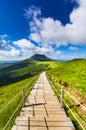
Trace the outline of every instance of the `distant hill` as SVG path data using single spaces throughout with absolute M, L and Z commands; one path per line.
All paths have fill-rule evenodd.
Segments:
M 6 85 L 11 83 L 18 82 L 19 82 L 19 81 L 32 76 L 37 74 L 41 72 L 41 71 L 45 71 L 45 68 L 46 70 L 48 65 L 37 64 L 39 63 L 37 62 L 43 61 L 41 62 L 46 61 L 51 61 L 53 60 L 49 58 L 44 55 L 37 54 L 35 55 L 34 55 L 31 57 L 27 59 L 13 64 L 9 66 L 5 67 L 1 69 L 0 70 L 0 86 Z
M 86 60 L 85 58 L 80 58 L 76 59 L 69 60 L 71 61 L 78 61 L 83 60 L 81 61 Z
M 30 58 L 30 59 L 40 61 L 55 61 L 52 59 L 47 57 L 47 56 L 40 54 L 36 54 L 31 57 Z
M 53 61 L 55 60 L 51 59 L 44 55 L 40 54 L 36 54 L 31 57 L 25 60 L 13 63 L 10 63 L 6 64 L 8 63 L 4 63 L 1 65 L 6 65 L 6 67 L 1 69 L 3 70 L 0 72 L 4 71 L 7 71 L 19 69 L 27 67 L 28 65 L 37 61 L 37 62 L 40 61 L 38 62 L 43 61 Z
M 0 63 L 0 64 L 0 69 L 5 68 L 3 67 L 7 67 L 13 64 L 6 63 L 8 64 Z
M 8 67 L 18 62 L 19 61 L 0 61 L 0 70 L 3 68 Z

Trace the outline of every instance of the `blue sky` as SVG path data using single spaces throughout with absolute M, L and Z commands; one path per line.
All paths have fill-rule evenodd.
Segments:
M 85 37 L 86 31 L 86 0 L 49 0 L 43 1 L 45 0 L 1 0 L 0 3 L 0 61 L 11 60 L 22 60 L 27 58 L 33 55 L 38 53 L 40 54 L 44 54 L 52 58 L 62 60 L 69 60 L 77 58 L 86 58 L 86 35 Z

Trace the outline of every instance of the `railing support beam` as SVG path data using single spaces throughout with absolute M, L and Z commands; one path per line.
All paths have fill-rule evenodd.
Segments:
M 61 86 L 61 104 L 63 108 L 63 104 L 64 96 L 64 86 Z
M 25 98 L 24 91 L 24 87 L 22 87 L 22 105 L 24 108 L 25 104 Z

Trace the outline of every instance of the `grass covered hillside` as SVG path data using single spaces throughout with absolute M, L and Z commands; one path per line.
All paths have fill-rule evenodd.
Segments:
M 36 56 L 34 60 L 32 57 L 28 59 L 17 63 L 10 66 L 5 67 L 0 70 L 0 130 L 2 130 L 16 109 L 19 104 L 20 104 L 20 110 L 22 105 L 21 106 L 20 101 L 22 101 L 22 93 L 21 91 L 23 86 L 25 89 L 25 98 L 28 95 L 33 86 L 37 79 L 39 74 L 43 71 L 45 71 L 48 65 L 47 64 L 43 65 L 44 64 L 38 64 L 38 59 L 36 59 Z M 15 119 L 19 112 L 19 108 L 18 110 L 15 114 L 12 120 L 11 124 L 9 124 L 6 128 L 6 130 L 10 130 L 13 124 Z M 14 99 L 11 103 L 10 101 L 16 96 L 15 101 Z M 10 104 L 7 106 L 5 105 Z M 3 109 L 4 108 L 6 109 Z
M 64 89 L 65 90 L 64 95 L 64 104 L 65 110 L 68 115 L 72 120 L 75 126 L 76 130 L 85 130 L 86 128 L 86 61 L 85 59 L 81 60 L 83 59 L 79 60 L 75 60 L 66 62 L 46 62 L 42 64 L 48 64 L 48 71 L 47 69 L 48 78 L 50 82 L 57 97 L 58 97 L 61 103 L 61 86 L 63 85 L 65 86 Z M 72 111 L 72 112 L 75 116 L 82 126 L 82 128 L 71 113 L 70 111 Z M 81 103 L 83 106 L 83 107 L 80 105 Z
M 33 76 L 39 73 L 43 70 L 45 70 L 46 67 L 47 69 L 47 64 L 44 65 L 40 64 L 40 65 L 36 63 L 41 60 L 41 58 L 38 60 L 38 58 L 35 54 L 34 56 L 30 58 L 25 60 L 12 65 L 1 69 L 0 72 L 0 86 L 2 86 L 17 82 Z M 44 57 L 45 59 L 43 60 L 48 60 L 48 58 L 46 57 Z M 39 55 L 40 58 L 41 56 L 41 55 Z M 42 58 L 43 56 L 42 54 Z M 34 57 L 36 58 L 33 58 Z
M 64 81 L 66 85 L 69 85 L 73 88 L 79 91 L 77 92 L 85 98 L 86 98 L 86 61 L 85 59 L 81 60 L 83 59 L 79 60 L 75 60 L 66 62 L 60 62 L 56 63 L 56 62 L 51 63 L 49 67 L 51 68 L 48 70 L 48 74 L 54 79 L 59 81 L 60 82 L 64 83 Z
M 72 95 L 80 98 L 81 99 L 86 99 L 86 61 L 85 59 L 69 61 L 67 62 L 58 62 L 51 59 L 43 55 L 36 54 L 30 58 L 25 60 L 0 69 L 0 130 L 2 130 L 19 104 L 22 99 L 22 95 L 21 91 L 22 87 L 25 87 L 25 96 L 27 96 L 31 90 L 39 75 L 42 71 L 46 71 L 48 76 L 50 80 L 51 83 L 52 79 L 54 81 L 54 85 L 56 90 L 59 91 L 58 89 L 61 84 L 65 84 L 66 87 L 65 87 Z M 16 114 L 13 118 L 6 130 L 10 130 L 14 122 L 16 117 L 19 113 L 20 110 L 18 109 L 18 111 L 14 114 Z M 83 112 L 80 111 L 80 113 L 78 115 L 81 121 L 81 118 L 86 122 L 86 113 L 83 116 Z M 9 103 L 12 98 L 13 98 L 18 94 L 18 95 L 15 100 L 11 103 L 2 111 L 1 111 L 4 106 Z M 86 105 L 86 101 L 84 101 L 83 104 Z M 75 107 L 76 113 L 78 113 L 78 111 Z M 76 128 L 79 130 L 81 130 L 81 128 Z M 21 110 L 22 105 L 21 104 L 20 108 Z M 68 98 L 67 100 L 71 102 Z M 76 92 L 78 93 L 75 93 Z M 76 96 L 77 95 L 79 96 Z

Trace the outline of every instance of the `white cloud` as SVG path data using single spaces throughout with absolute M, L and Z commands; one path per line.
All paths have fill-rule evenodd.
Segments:
M 41 41 L 41 38 L 39 34 L 37 33 L 32 33 L 29 38 L 38 43 Z
M 78 45 L 77 46 L 81 44 L 84 45 L 86 45 L 86 35 L 85 37 L 86 31 L 86 0 L 73 0 L 77 2 L 79 6 L 76 8 L 74 8 L 70 15 L 70 23 L 65 24 L 67 25 L 62 25 L 61 21 L 57 20 L 54 20 L 54 19 L 50 17 L 46 18 L 43 18 L 41 15 L 42 12 L 41 12 L 40 8 L 33 6 L 32 6 L 26 10 L 25 11 L 25 16 L 29 19 L 30 33 L 28 37 L 29 40 L 25 39 L 21 39 L 13 42 L 14 46 L 10 45 L 8 41 L 8 40 L 5 39 L 9 36 L 7 35 L 1 35 L 0 38 L 0 49 L 4 49 L 2 50 L 0 50 L 0 59 L 23 59 L 27 58 L 32 55 L 37 53 L 44 54 L 53 58 L 60 59 L 71 59 L 81 57 L 85 57 L 85 55 L 80 53 L 76 54 L 76 53 L 67 55 L 65 54 L 61 51 L 59 49 L 60 46 L 67 46 L 70 42 L 71 44 L 72 45 L 68 48 L 71 50 L 75 50 L 79 49 L 74 45 Z M 36 42 L 39 44 L 37 46 L 33 43 Z M 35 42 L 30 42 L 33 40 Z M 53 47 L 54 44 L 56 48 Z M 8 51 L 6 50 L 7 48 L 8 50 Z
M 0 60 L 14 60 L 15 59 L 16 61 L 16 58 L 19 58 L 21 54 L 20 55 L 20 50 L 16 49 L 16 47 L 12 46 L 12 43 L 11 45 L 8 39 L 8 35 L 4 34 L 5 35 L 0 35 L 0 40 L 1 38 L 0 43 Z
M 32 49 L 33 50 L 35 46 L 35 45 L 30 42 L 31 41 L 24 39 L 20 39 L 22 40 L 14 41 L 13 44 L 14 44 L 19 47 L 20 47 L 21 51 L 24 51 L 22 52 L 27 51 Z
M 65 61 L 66 60 L 70 60 L 82 58 L 86 58 L 86 53 L 82 54 L 84 53 L 81 53 L 77 52 L 79 53 L 66 54 L 63 53 L 62 55 L 58 56 L 58 59 L 61 60 Z
M 59 59 L 59 56 L 60 58 L 62 54 L 63 56 L 63 52 L 59 50 L 55 51 L 52 52 L 54 53 L 49 53 L 49 57 L 53 58 L 51 59 L 57 59 L 55 60 Z
M 37 53 L 41 54 L 45 54 L 49 56 L 54 57 L 54 58 L 61 54 L 62 54 L 62 52 L 58 50 L 59 51 L 54 51 L 54 49 L 50 46 L 45 47 L 45 46 L 40 47 L 35 45 L 30 41 L 26 39 L 22 39 L 20 40 L 12 42 L 19 47 L 21 52 L 22 53 L 23 53 L 25 59 L 26 56 L 26 58 L 34 54 L 38 54 Z
M 76 9 L 74 9 L 70 15 L 70 20 L 72 24 L 68 24 L 66 25 L 67 35 L 69 42 L 71 42 L 77 44 L 86 44 L 86 36 L 85 38 L 86 30 L 85 28 L 86 24 L 86 12 L 85 14 L 86 10 L 86 0 L 80 1 L 82 0 L 79 0 L 79 2 L 80 6 Z
M 2 49 L 6 49 L 8 46 L 8 40 L 5 39 L 9 36 L 6 34 L 3 35 L 0 35 L 0 51 Z
M 20 56 L 20 51 L 16 49 L 13 48 L 9 51 L 5 50 L 1 51 L 3 50 L 0 50 L 0 60 L 17 60 Z
M 35 19 L 37 17 L 41 15 L 41 10 L 39 8 L 32 5 L 29 9 L 28 7 L 28 10 L 25 10 L 25 15 L 27 18 L 31 18 L 31 16 Z
M 20 56 L 20 51 L 14 48 L 10 51 L 11 58 L 12 57 Z
M 78 47 L 72 46 L 71 47 L 70 45 L 69 50 L 78 50 Z
M 62 52 L 58 50 L 59 51 L 54 51 L 53 47 L 49 45 L 47 46 L 37 46 L 30 41 L 31 40 L 23 39 L 19 39 L 21 40 L 14 41 L 12 45 L 10 44 L 8 44 L 8 47 L 7 45 L 7 41 L 4 41 L 3 39 L 3 45 L 4 47 L 5 43 L 8 48 L 6 49 L 1 49 L 0 52 L 0 60 L 22 60 L 27 58 L 33 55 L 38 53 L 41 54 L 46 54 L 46 55 L 51 57 L 54 58 L 56 57 L 57 58 Z
M 0 41 L 0 49 L 5 49 L 7 45 L 7 41 L 3 39 L 1 40 Z
M 86 45 L 86 36 L 85 38 L 86 31 L 85 26 L 86 28 L 86 0 L 77 0 L 78 5 L 79 4 L 78 8 L 74 8 L 70 15 L 70 23 L 66 24 L 67 25 L 62 25 L 61 21 L 57 20 L 53 20 L 55 19 L 49 17 L 47 18 L 42 18 L 41 15 L 41 11 L 40 9 L 36 7 L 35 9 L 34 5 L 32 9 L 32 7 L 27 10 L 26 13 L 27 17 L 32 18 L 31 22 L 30 23 L 30 28 L 31 32 L 29 36 L 30 39 L 36 41 L 36 42 L 40 42 L 42 45 L 46 43 L 47 44 L 51 45 L 52 44 L 56 44 L 57 46 L 58 47 L 62 45 L 68 45 L 68 43 L 77 44 L 77 45 L 80 44 Z
M 3 39 L 7 38 L 9 36 L 6 34 L 2 34 L 4 35 L 0 35 L 0 38 Z

